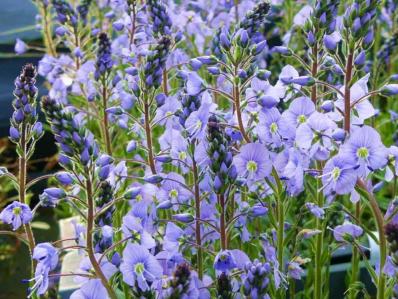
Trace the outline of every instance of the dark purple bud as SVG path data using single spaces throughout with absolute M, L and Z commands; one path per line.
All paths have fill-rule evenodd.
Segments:
M 115 29 L 113 30 L 119 31 L 123 30 L 124 26 L 124 23 L 122 21 L 118 20 L 118 21 L 113 22 L 112 27 Z
M 266 95 L 264 95 L 260 97 L 258 101 L 258 104 L 265 108 L 267 108 L 269 109 L 275 106 L 279 103 L 279 100 L 272 96 Z
M 239 78 L 244 79 L 246 79 L 248 76 L 246 71 L 242 69 L 240 69 L 239 68 L 238 73 Z
M 189 223 L 194 221 L 194 217 L 191 214 L 187 213 L 180 213 L 182 214 L 177 214 L 173 215 L 173 218 L 178 221 L 185 223 Z
M 98 174 L 99 177 L 101 181 L 105 181 L 109 176 L 111 168 L 111 165 L 107 164 L 109 165 L 106 165 L 102 167 L 100 167 Z
M 246 30 L 241 30 L 238 41 L 239 41 L 239 44 L 244 48 L 248 46 L 249 42 L 249 36 Z
M 124 111 L 120 106 L 116 106 L 114 107 L 110 107 L 106 109 L 106 112 L 110 114 L 118 115 L 122 115 L 124 112 Z
M 301 86 L 311 86 L 315 84 L 315 82 L 314 78 L 307 76 L 299 76 L 301 77 L 292 78 L 291 83 L 293 84 L 297 84 Z
M 20 135 L 18 129 L 15 129 L 17 128 L 11 126 L 9 130 L 9 135 L 11 140 L 14 141 L 18 141 L 20 137 Z
M 363 49 L 357 56 L 358 57 L 356 57 L 354 62 L 356 66 L 361 66 L 365 64 L 366 58 L 366 53 Z
M 268 80 L 269 76 L 270 78 L 271 72 L 267 70 L 259 70 L 256 75 L 258 79 L 259 78 L 261 80 Z
M 276 46 L 272 48 L 272 50 L 274 53 L 278 53 L 286 56 L 290 56 L 292 55 L 292 51 L 288 48 L 283 46 Z
M 159 209 L 166 210 L 171 208 L 173 204 L 172 203 L 170 200 L 167 200 L 163 201 L 157 205 L 157 209 Z
M 340 128 L 337 128 L 332 134 L 332 138 L 337 141 L 343 141 L 345 138 L 346 134 L 344 130 Z
M 212 75 L 219 75 L 220 73 L 220 69 L 216 66 L 211 66 L 213 67 L 209 67 L 207 68 L 208 72 Z
M 161 156 L 157 156 L 156 155 L 155 160 L 162 163 L 170 163 L 172 160 L 173 159 L 169 156 L 163 155 L 159 155 Z
M 66 186 L 71 185 L 74 181 L 72 175 L 67 172 L 60 172 L 55 175 L 55 176 L 59 183 Z
M 114 162 L 114 159 L 110 156 L 106 154 L 103 154 L 97 159 L 96 164 L 96 165 L 100 167 L 110 164 Z
M 68 30 L 65 27 L 61 26 L 57 27 L 55 30 L 55 34 L 59 36 L 64 36 L 67 32 L 68 34 Z
M 267 46 L 267 42 L 268 41 L 264 40 L 260 42 L 255 45 L 254 46 L 252 50 L 252 53 L 256 54 L 254 55 L 259 55 L 265 48 Z
M 363 40 L 363 43 L 365 47 L 368 47 L 371 43 L 372 45 L 372 43 L 374 39 L 374 33 L 373 29 L 370 29 L 366 35 L 365 36 Z
M 231 43 L 226 33 L 224 33 L 224 32 L 220 34 L 220 42 L 222 47 L 228 50 L 229 48 L 230 50 L 231 44 Z
M 195 58 L 190 60 L 190 64 L 193 70 L 196 71 L 202 66 L 202 62 L 198 59 Z
M 159 93 L 161 94 L 158 94 L 155 98 L 157 105 L 157 107 L 160 107 L 164 105 L 167 97 L 166 96 L 164 93 Z
M 386 84 L 381 90 L 381 94 L 385 95 L 386 96 L 390 96 L 397 95 L 398 93 L 398 84 Z
M 203 64 L 209 65 L 213 65 L 217 63 L 217 61 L 216 57 L 212 56 L 200 56 L 202 57 L 197 57 L 197 61 L 198 60 Z
M 252 207 L 250 211 L 250 215 L 254 217 L 264 216 L 268 212 L 268 208 L 258 204 Z
M 36 122 L 32 129 L 33 133 L 35 138 L 37 139 L 41 137 L 43 133 L 43 126 L 41 122 Z
M 334 106 L 334 105 L 333 101 L 329 100 L 327 100 L 323 102 L 321 106 L 321 109 L 325 111 L 325 112 L 329 112 L 333 110 Z
M 137 68 L 133 67 L 129 67 L 125 69 L 125 72 L 130 75 L 132 76 L 136 76 L 138 73 L 138 72 Z
M 150 175 L 145 177 L 144 176 L 143 180 L 148 183 L 155 184 L 157 184 L 163 181 L 163 178 L 159 175 Z
M 130 153 L 135 150 L 136 150 L 137 146 L 136 142 L 135 140 L 131 140 L 128 144 L 126 148 L 126 152 L 129 153 Z
M 312 31 L 310 31 L 307 35 L 307 40 L 309 45 L 312 46 L 314 45 L 316 40 L 315 41 L 315 37 Z

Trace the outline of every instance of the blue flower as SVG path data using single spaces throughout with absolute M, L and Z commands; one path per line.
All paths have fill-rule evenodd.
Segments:
M 156 258 L 144 247 L 140 245 L 134 244 L 128 244 L 123 252 L 123 261 L 120 267 L 120 271 L 122 272 L 124 282 L 133 287 L 138 287 L 142 291 L 147 291 L 150 287 L 149 283 L 151 283 L 161 278 L 163 273 L 162 268 Z
M 344 242 L 351 239 L 352 238 L 356 238 L 360 237 L 363 233 L 363 229 L 360 227 L 351 223 L 347 222 L 342 225 L 339 225 L 334 228 L 333 233 L 335 239 L 340 242 Z
M 50 243 L 46 242 L 46 243 L 38 243 L 34 249 L 32 257 L 40 264 L 44 266 L 49 268 L 50 270 L 54 270 L 56 267 L 58 263 L 59 258 L 58 251 L 55 247 L 50 244 Z
M 69 299 L 107 299 L 109 298 L 107 292 L 100 279 L 91 279 L 84 283 L 79 289 L 72 293 L 72 294 Z
M 333 194 L 347 194 L 353 191 L 357 180 L 357 172 L 355 169 L 355 161 L 350 156 L 344 155 L 337 155 L 328 161 L 325 165 L 322 176 L 323 189 L 326 196 Z
M 249 182 L 254 182 L 263 179 L 269 175 L 271 171 L 272 167 L 272 163 L 269 157 L 268 151 L 264 145 L 260 143 L 249 143 L 241 147 L 241 151 L 238 155 L 234 157 L 233 162 L 239 175 L 247 178 Z
M 4 223 L 11 224 L 14 230 L 18 229 L 22 224 L 26 224 L 30 222 L 32 220 L 33 216 L 33 215 L 28 205 L 20 203 L 21 202 L 15 201 L 14 201 L 3 210 L 0 214 L 0 220 L 4 222 Z
M 214 267 L 216 271 L 221 271 L 219 272 L 227 273 L 237 267 L 237 262 L 236 264 L 235 258 L 232 252 L 228 250 L 223 250 L 225 251 L 221 251 L 216 255 L 214 263 Z
M 365 176 L 371 171 L 377 170 L 384 167 L 387 162 L 387 150 L 383 144 L 377 131 L 371 127 L 367 126 L 363 126 L 363 127 L 355 129 L 345 144 L 341 148 L 340 153 L 347 156 L 351 159 L 356 162 L 358 169 L 358 174 L 361 176 Z
M 66 194 L 63 189 L 52 187 L 50 188 L 46 188 L 43 192 L 39 197 L 41 202 L 43 206 L 48 207 L 55 207 L 62 198 L 63 200 L 66 196 Z

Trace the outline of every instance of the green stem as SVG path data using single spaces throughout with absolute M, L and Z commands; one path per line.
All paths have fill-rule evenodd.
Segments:
M 219 194 L 218 197 L 218 201 L 221 208 L 220 215 L 220 222 L 221 248 L 222 250 L 226 250 L 227 248 L 227 237 L 225 221 L 225 201 L 224 194 Z
M 346 66 L 345 82 L 344 97 L 344 129 L 348 134 L 350 131 L 350 127 L 351 105 L 351 101 L 350 92 L 352 76 L 353 64 L 353 50 L 350 50 L 349 54 L 348 55 Z
M 377 226 L 379 237 L 380 258 L 379 263 L 379 278 L 377 284 L 377 299 L 382 299 L 387 298 L 385 295 L 385 290 L 386 278 L 383 270 L 385 263 L 387 255 L 387 243 L 386 238 L 384 232 L 384 220 L 383 215 L 379 207 L 376 199 L 372 193 L 368 191 L 366 185 L 360 178 L 357 183 L 357 185 L 366 192 L 366 197 L 368 198 L 373 215 Z
M 359 253 L 357 246 L 354 246 L 353 248 L 352 259 L 352 263 L 351 261 L 352 266 L 351 275 L 351 285 L 352 285 L 358 281 L 359 267 L 360 258 Z M 360 201 L 358 201 L 355 205 L 355 216 L 358 221 L 360 221 L 360 209 L 361 211 Z M 351 289 L 350 296 L 351 299 L 355 299 L 356 297 L 356 291 Z
M 106 109 L 107 111 L 107 100 L 108 102 L 106 83 L 106 79 L 104 76 L 102 79 L 102 95 L 103 115 L 103 121 L 105 138 L 105 142 L 107 153 L 112 156 L 112 146 L 110 138 L 109 127 L 108 115 Z

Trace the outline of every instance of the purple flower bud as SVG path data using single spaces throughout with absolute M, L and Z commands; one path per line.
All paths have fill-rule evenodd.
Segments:
M 70 158 L 65 155 L 61 155 L 63 154 L 59 155 L 58 162 L 62 165 L 69 165 L 71 163 Z
M 116 107 L 111 107 L 106 109 L 106 112 L 110 114 L 118 115 L 122 115 L 124 112 L 124 110 L 119 106 L 114 106 Z
M 385 95 L 386 96 L 390 96 L 397 95 L 398 93 L 398 84 L 386 84 L 381 90 L 381 94 Z
M 310 31 L 307 35 L 307 40 L 309 45 L 312 46 L 315 44 L 315 37 L 312 31 Z
M 249 212 L 251 216 L 256 217 L 262 216 L 266 214 L 268 212 L 268 208 L 263 206 L 259 204 L 257 204 L 252 207 L 251 206 L 250 212 Z
M 331 136 L 334 140 L 339 141 L 344 141 L 346 134 L 344 130 L 340 128 L 337 128 L 332 134 L 332 136 Z
M 190 60 L 190 64 L 193 70 L 196 71 L 202 66 L 202 62 L 198 59 L 195 58 Z
M 173 218 L 178 221 L 185 223 L 189 223 L 194 221 L 194 217 L 191 214 L 187 213 L 180 213 L 182 214 L 177 214 L 173 215 Z
M 292 55 L 292 51 L 288 48 L 283 46 L 276 46 L 272 48 L 272 52 L 281 54 L 286 56 L 290 56 Z
M 173 159 L 169 156 L 163 155 L 159 155 L 161 156 L 157 156 L 156 155 L 155 160 L 162 163 L 170 163 L 172 160 Z
M 76 57 L 81 58 L 83 57 L 83 53 L 80 48 L 81 47 L 76 47 L 73 52 L 75 56 Z
M 203 64 L 209 65 L 213 65 L 217 63 L 217 61 L 216 57 L 212 56 L 200 56 L 202 57 L 197 57 L 197 61 L 198 60 Z
M 98 166 L 104 166 L 110 164 L 114 162 L 114 159 L 110 156 L 106 154 L 103 154 L 97 159 L 96 164 Z
M 60 172 L 55 175 L 55 176 L 59 183 L 66 186 L 71 185 L 74 181 L 72 175 L 67 172 Z
M 249 36 L 246 30 L 241 30 L 238 41 L 239 41 L 239 44 L 244 48 L 248 46 L 249 40 Z
M 258 104 L 265 108 L 267 108 L 269 109 L 275 106 L 279 103 L 279 100 L 272 96 L 266 95 L 264 95 L 260 97 L 258 101 Z
M 363 43 L 365 47 L 368 47 L 371 43 L 372 45 L 372 43 L 374 39 L 374 32 L 372 28 L 371 28 L 365 36 L 363 40 Z
M 42 206 L 47 207 L 55 207 L 62 198 L 63 200 L 66 196 L 66 194 L 63 189 L 51 187 L 53 188 L 46 188 L 43 192 L 43 193 L 39 195 L 40 203 L 41 201 Z
M 261 80 L 268 80 L 269 76 L 270 78 L 271 72 L 268 70 L 259 70 L 256 75 L 258 79 L 259 78 Z
M 220 34 L 220 42 L 222 47 L 228 50 L 231 46 L 231 43 L 226 33 L 224 33 L 224 32 Z
M 361 66 L 365 64 L 366 58 L 366 53 L 363 49 L 357 56 L 355 59 L 354 64 L 357 66 Z
M 239 78 L 244 79 L 246 79 L 248 76 L 246 71 L 242 69 L 240 69 L 239 68 L 238 73 Z
M 144 176 L 143 180 L 148 183 L 155 184 L 157 184 L 163 181 L 163 178 L 159 175 L 150 175 L 145 177 Z
M 291 83 L 300 85 L 301 86 L 311 86 L 315 84 L 315 82 L 314 78 L 307 76 L 299 76 L 301 77 L 292 78 Z
M 138 73 L 138 72 L 137 68 L 133 67 L 129 67 L 125 69 L 125 72 L 130 75 L 132 76 L 136 76 Z
M 114 30 L 118 31 L 122 31 L 124 27 L 124 23 L 122 21 L 118 20 L 118 21 L 113 22 L 112 26 L 114 29 Z
M 68 34 L 68 30 L 63 26 L 58 26 L 55 30 L 55 34 L 59 36 L 64 36 L 67 32 Z
M 334 106 L 334 105 L 333 101 L 329 100 L 327 100 L 323 102 L 321 106 L 321 109 L 325 111 L 325 112 L 329 112 L 333 110 Z
M 167 200 L 163 201 L 157 205 L 157 209 L 160 209 L 165 210 L 170 209 L 173 205 L 171 201 L 170 200 Z
M 130 153 L 136 149 L 137 145 L 135 140 L 131 140 L 128 144 L 126 148 L 126 152 L 129 153 Z
M 164 93 L 159 93 L 161 94 L 156 95 L 155 99 L 157 104 L 157 107 L 160 107 L 164 105 L 167 97 L 166 96 Z
M 16 41 L 14 49 L 16 54 L 20 55 L 25 53 L 26 52 L 28 48 L 26 44 L 27 43 L 24 43 L 21 39 L 17 38 Z
M 41 122 L 36 122 L 33 127 L 32 130 L 35 138 L 37 139 L 41 137 L 43 133 L 43 126 Z
M 17 141 L 19 140 L 20 136 L 18 129 L 12 126 L 11 126 L 9 130 L 9 135 L 11 140 L 16 142 Z
M 98 174 L 98 176 L 101 181 L 105 181 L 109 176 L 111 169 L 111 165 L 109 164 L 101 167 L 100 168 Z
M 323 40 L 326 48 L 327 49 L 332 52 L 336 50 L 337 46 L 337 45 L 340 41 L 341 40 L 341 36 L 337 33 L 336 32 L 330 35 L 325 35 Z
M 265 48 L 267 45 L 267 41 L 265 40 L 262 41 L 253 46 L 252 53 L 256 54 L 254 55 L 259 55 Z
M 393 74 L 392 76 L 391 74 L 390 81 L 398 81 L 398 74 Z
M 208 72 L 212 75 L 219 75 L 220 73 L 220 69 L 216 66 L 211 66 L 213 67 L 209 67 L 207 68 Z

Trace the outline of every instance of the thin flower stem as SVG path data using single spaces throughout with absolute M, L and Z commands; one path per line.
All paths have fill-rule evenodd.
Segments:
M 194 179 L 194 186 L 195 208 L 195 218 L 199 219 L 200 217 L 201 219 L 201 204 L 199 184 L 199 179 L 197 166 L 194 155 L 192 158 L 192 167 Z M 195 221 L 195 230 L 196 244 L 198 245 L 197 256 L 197 260 L 198 276 L 201 281 L 203 277 L 203 253 L 201 241 L 201 230 L 200 221 Z
M 42 22 L 43 30 L 44 38 L 43 38 L 47 53 L 49 53 L 51 56 L 56 57 L 57 56 L 56 49 L 53 42 L 52 35 L 51 22 L 49 22 L 48 17 L 49 8 L 43 4 L 39 4 L 39 2 L 38 1 L 39 8 L 41 12 L 42 17 L 43 15 Z
M 235 82 L 233 89 L 233 96 L 236 113 L 238 121 L 238 125 L 243 138 L 247 142 L 245 143 L 250 143 L 250 139 L 247 134 L 245 130 L 242 118 L 241 110 L 240 97 L 240 92 L 239 85 L 236 83 Z M 237 76 L 237 68 L 235 71 L 235 76 Z
M 167 69 L 164 69 L 163 72 L 162 81 L 162 85 L 163 93 L 167 96 L 169 95 L 168 88 L 168 74 Z
M 220 239 L 221 244 L 221 248 L 222 250 L 226 250 L 228 246 L 227 245 L 227 237 L 225 221 L 225 201 L 224 194 L 219 194 L 217 195 L 218 199 L 218 202 L 221 208 L 220 215 L 220 231 L 221 241 Z
M 102 271 L 101 267 L 96 259 L 94 252 L 93 243 L 94 219 L 94 200 L 92 190 L 92 183 L 89 175 L 86 182 L 86 193 L 88 206 L 87 225 L 86 237 L 87 249 L 88 256 L 95 272 L 97 277 L 99 278 L 106 289 L 108 294 L 111 299 L 117 299 L 115 292 L 109 284 L 107 279 Z
M 379 276 L 377 284 L 377 299 L 382 299 L 386 298 L 385 293 L 385 289 L 386 279 L 385 274 L 383 271 L 386 260 L 387 254 L 387 243 L 386 238 L 384 232 L 384 219 L 381 211 L 379 207 L 376 199 L 372 193 L 368 190 L 365 184 L 361 178 L 357 182 L 358 187 L 365 191 L 365 195 L 369 201 L 372 212 L 375 218 L 379 236 L 380 257 L 379 264 Z
M 156 174 L 156 166 L 155 166 L 153 150 L 152 139 L 151 127 L 150 118 L 150 106 L 148 102 L 147 96 L 145 96 L 144 107 L 145 128 L 146 137 L 148 152 L 148 163 L 152 172 L 152 174 Z
M 26 182 L 27 172 L 26 174 L 27 169 L 26 152 L 27 141 L 26 130 L 27 130 L 25 121 L 23 121 L 21 130 L 22 130 L 21 134 L 21 138 L 20 145 L 21 153 L 19 157 L 19 201 L 23 204 L 27 204 L 26 197 Z M 33 276 L 36 263 L 33 257 L 33 251 L 35 247 L 35 240 L 32 229 L 30 223 L 24 224 L 25 233 L 26 233 L 29 246 L 29 250 L 31 259 L 31 270 Z
M 107 153 L 112 156 L 112 146 L 110 138 L 109 129 L 109 124 L 107 110 L 107 106 L 108 98 L 107 93 L 106 80 L 105 76 L 103 76 L 102 81 L 102 96 L 103 116 L 103 122 L 105 138 L 105 142 Z
M 351 110 L 351 82 L 352 78 L 353 62 L 354 51 L 351 49 L 348 55 L 347 59 L 345 75 L 344 99 L 344 130 L 348 133 L 350 132 Z
M 337 93 L 342 97 L 344 98 L 344 93 L 339 90 L 339 89 L 332 85 L 326 82 L 317 80 L 316 79 L 315 83 L 318 84 L 326 86 L 331 89 Z
M 48 174 L 50 175 L 44 175 L 36 178 L 30 181 L 26 184 L 26 190 L 33 186 L 35 184 L 43 180 L 45 180 L 53 177 L 55 175 L 51 174 Z
M 352 285 L 356 282 L 358 281 L 360 254 L 358 249 L 356 245 L 353 248 L 351 266 L 352 264 L 351 275 L 350 280 L 351 280 L 350 284 Z M 360 213 L 361 209 L 360 202 L 359 200 L 355 205 L 355 216 L 358 221 L 360 221 Z M 355 299 L 356 297 L 356 291 L 351 289 L 350 293 L 350 297 L 348 298 Z M 357 224 L 360 225 L 360 223 Z
M 316 41 L 315 44 L 312 49 L 313 60 L 312 64 L 311 73 L 313 78 L 316 79 L 318 71 L 318 41 Z M 311 99 L 314 104 L 316 104 L 317 100 L 317 87 L 315 83 L 312 87 L 311 94 Z

